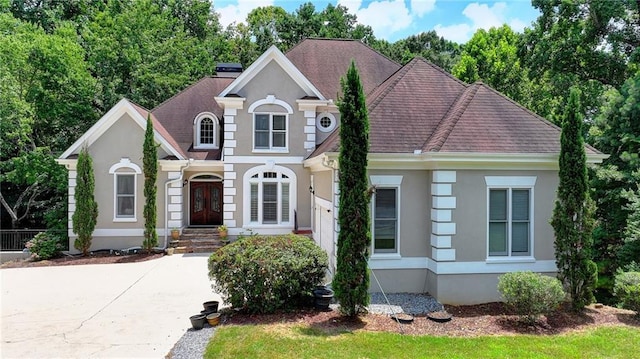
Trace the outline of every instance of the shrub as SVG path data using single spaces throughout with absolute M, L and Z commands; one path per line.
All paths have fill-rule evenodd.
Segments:
M 235 308 L 243 308 L 252 313 L 271 313 L 277 310 L 293 307 L 302 298 L 310 293 L 316 285 L 321 283 L 325 275 L 328 264 L 327 254 L 309 238 L 295 235 L 275 236 L 263 236 L 257 235 L 242 238 L 216 251 L 209 259 L 209 276 L 214 282 L 211 286 L 228 302 Z
M 33 258 L 37 260 L 42 260 L 49 259 L 55 257 L 59 254 L 62 247 L 58 238 L 46 232 L 41 232 L 36 235 L 30 240 L 26 243 L 26 247 L 31 253 Z
M 515 272 L 507 273 L 499 278 L 498 289 L 507 303 L 512 306 L 520 317 L 528 322 L 533 322 L 537 320 L 540 315 L 548 313 L 556 309 L 565 297 L 561 282 L 555 278 L 528 271 L 524 272 Z
M 640 315 L 640 272 L 620 272 L 615 277 L 614 294 L 619 301 L 620 306 L 623 308 L 635 311 L 637 315 Z

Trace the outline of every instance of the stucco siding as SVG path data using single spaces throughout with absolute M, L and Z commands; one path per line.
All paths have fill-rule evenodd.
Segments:
M 380 292 L 381 290 L 387 293 L 423 293 L 427 291 L 427 269 L 402 269 L 384 270 L 376 269 L 370 276 L 370 292 Z M 380 288 L 373 275 L 374 273 L 383 288 Z
M 261 72 L 256 74 L 237 94 L 245 98 L 243 109 L 238 111 L 235 121 L 237 128 L 236 134 L 237 146 L 234 151 L 234 156 L 251 156 L 256 155 L 253 150 L 253 114 L 248 112 L 249 107 L 257 101 L 263 100 L 269 95 L 273 95 L 278 100 L 284 101 L 293 109 L 293 113 L 288 116 L 287 141 L 289 150 L 285 153 L 274 152 L 268 155 L 273 157 L 286 156 L 304 156 L 308 153 L 304 148 L 304 127 L 306 123 L 303 112 L 299 111 L 296 101 L 307 95 L 276 62 L 272 61 Z M 286 113 L 286 109 L 282 106 L 271 104 L 264 104 L 257 107 L 253 112 L 275 112 Z
M 431 205 L 430 188 L 430 172 L 423 170 L 372 170 L 368 172 L 368 177 L 375 176 L 402 176 L 402 182 L 400 186 L 399 213 L 400 219 L 399 229 L 400 241 L 400 253 L 402 257 L 427 257 L 430 253 L 430 235 L 431 231 L 430 212 Z
M 452 215 L 456 226 L 456 233 L 452 238 L 452 246 L 456 251 L 456 261 L 468 262 L 475 261 L 484 261 L 487 257 L 487 228 L 488 224 L 487 215 L 487 187 L 485 181 L 485 176 L 536 176 L 534 191 L 534 209 L 533 240 L 534 246 L 533 255 L 536 260 L 550 260 L 554 259 L 553 247 L 554 233 L 549 221 L 552 214 L 558 182 L 557 172 L 553 171 L 470 171 L 457 171 L 457 181 L 453 186 L 453 194 L 457 200 L 457 206 Z
M 333 170 L 328 170 L 326 171 L 314 172 L 314 184 L 313 189 L 316 196 L 331 202 L 333 193 Z

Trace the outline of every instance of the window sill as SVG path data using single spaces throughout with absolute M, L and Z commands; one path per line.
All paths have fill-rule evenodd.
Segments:
M 287 149 L 254 149 L 253 148 L 252 153 L 289 153 L 289 150 Z
M 524 256 L 522 257 L 501 257 L 503 258 L 495 257 L 489 257 L 486 259 L 486 263 L 489 264 L 513 263 L 533 263 L 537 260 L 533 257 L 528 256 Z
M 135 218 L 117 218 L 117 217 L 113 219 L 113 222 L 137 222 L 137 219 Z
M 402 256 L 398 253 L 386 253 L 382 254 L 372 254 L 370 258 L 370 260 L 398 260 L 402 259 Z

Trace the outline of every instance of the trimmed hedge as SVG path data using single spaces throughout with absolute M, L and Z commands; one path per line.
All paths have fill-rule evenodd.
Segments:
M 504 274 L 499 278 L 498 289 L 507 303 L 513 307 L 518 315 L 526 322 L 535 322 L 540 315 L 548 313 L 556 309 L 565 297 L 561 282 L 556 278 L 546 276 L 528 271 L 523 272 L 513 272 Z
M 635 311 L 640 317 L 640 272 L 622 272 L 615 275 L 614 294 L 619 301 L 620 306 L 623 308 Z
M 256 235 L 242 238 L 220 249 L 209 257 L 209 278 L 214 281 L 211 287 L 235 308 L 242 308 L 251 313 L 272 313 L 277 310 L 291 308 L 298 304 L 302 298 L 309 295 L 316 285 L 322 284 L 328 265 L 327 253 L 307 237 L 294 235 L 274 236 L 264 236 Z

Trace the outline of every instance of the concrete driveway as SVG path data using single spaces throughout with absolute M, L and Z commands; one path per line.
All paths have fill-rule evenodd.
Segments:
M 219 295 L 213 293 L 207 274 L 207 254 L 187 254 L 183 255 L 165 256 L 160 259 L 137 263 L 9 269 L 0 269 L 1 297 L 1 358 L 121 358 L 164 357 L 190 326 L 189 316 L 200 312 L 204 301 L 221 300 Z

